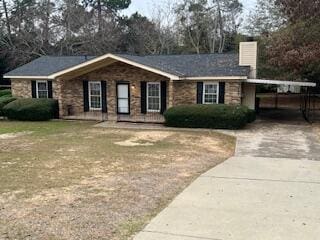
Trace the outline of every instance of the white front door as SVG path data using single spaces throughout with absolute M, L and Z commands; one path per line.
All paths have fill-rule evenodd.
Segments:
M 129 94 L 130 96 L 129 88 L 129 84 L 124 83 L 124 84 L 121 83 L 117 85 L 117 99 L 118 97 L 117 103 L 118 113 L 121 114 L 129 114 L 130 112 L 130 99 Z

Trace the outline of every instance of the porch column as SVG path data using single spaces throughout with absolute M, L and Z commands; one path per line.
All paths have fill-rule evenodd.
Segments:
M 173 107 L 174 103 L 174 91 L 173 80 L 171 79 L 169 80 L 168 89 L 168 108 L 169 108 Z

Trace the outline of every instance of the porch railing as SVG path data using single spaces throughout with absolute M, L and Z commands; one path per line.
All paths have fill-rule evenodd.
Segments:
M 148 114 L 143 115 L 139 115 L 133 116 L 135 115 L 118 115 L 117 117 L 117 121 L 122 122 L 140 122 L 157 123 L 164 123 L 165 119 L 164 119 L 163 115 L 162 115 L 158 113 L 150 113 Z

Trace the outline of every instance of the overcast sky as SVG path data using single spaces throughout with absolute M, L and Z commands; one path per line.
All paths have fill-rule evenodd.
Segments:
M 133 13 L 138 11 L 140 13 L 149 17 L 152 15 L 154 5 L 162 4 L 168 1 L 169 0 L 132 0 L 132 3 L 128 9 L 124 11 L 124 14 L 130 15 Z M 244 9 L 245 14 L 246 14 L 255 6 L 256 0 L 239 0 L 243 3 Z

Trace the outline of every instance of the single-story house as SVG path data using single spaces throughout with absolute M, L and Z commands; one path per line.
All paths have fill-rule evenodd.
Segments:
M 87 56 L 43 56 L 6 74 L 4 78 L 11 79 L 12 94 L 17 97 L 30 98 L 53 98 L 58 100 L 60 117 L 66 119 L 97 119 L 114 121 L 159 122 L 163 121 L 163 112 L 170 107 L 184 104 L 244 104 L 254 109 L 255 85 L 246 83 L 249 78 L 256 78 L 257 52 L 257 42 L 242 42 L 239 54 L 162 55 L 148 56 L 139 56 L 120 54 L 106 54 L 99 57 Z

